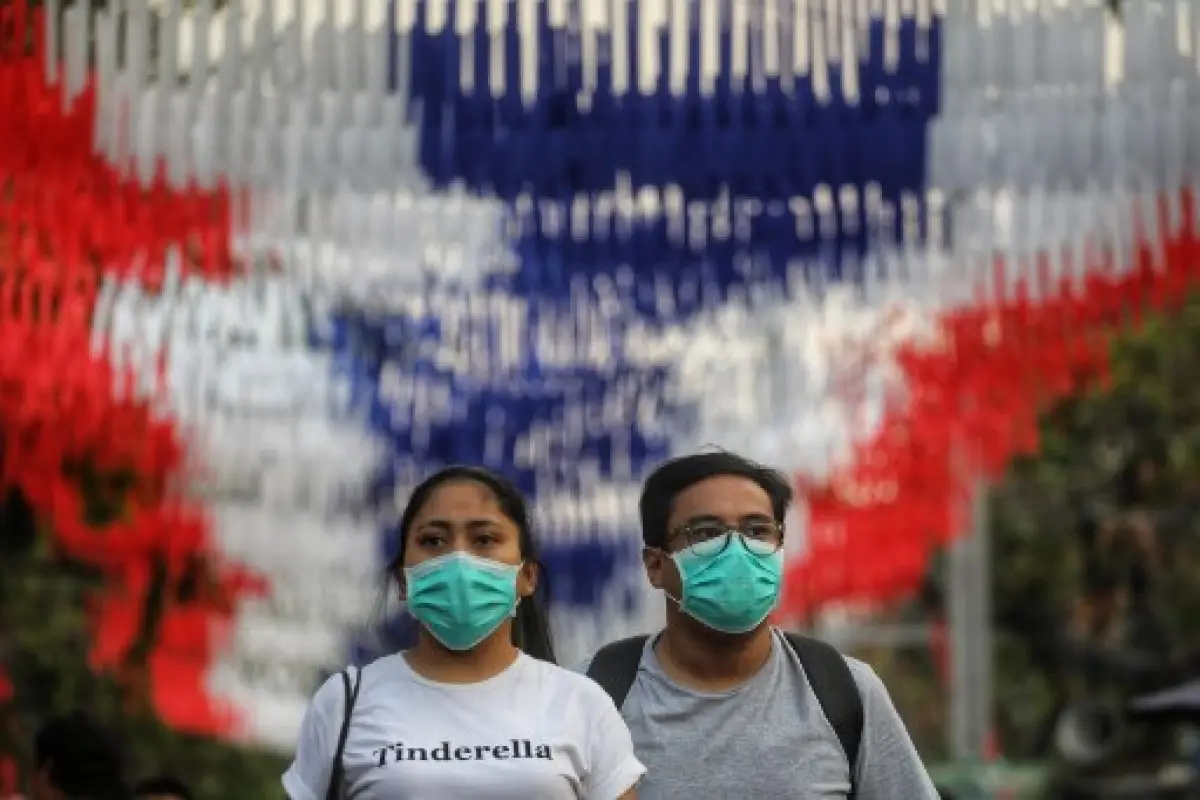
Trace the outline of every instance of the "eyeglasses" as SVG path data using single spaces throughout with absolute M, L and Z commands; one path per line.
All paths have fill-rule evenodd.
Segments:
M 739 534 L 748 550 L 755 554 L 765 556 L 773 555 L 781 549 L 784 538 L 784 526 L 778 523 L 764 520 L 744 523 L 734 526 L 718 522 L 700 522 L 684 525 L 678 528 L 669 535 L 668 539 L 679 543 L 685 548 L 692 548 L 701 555 L 717 555 L 729 546 L 734 534 Z

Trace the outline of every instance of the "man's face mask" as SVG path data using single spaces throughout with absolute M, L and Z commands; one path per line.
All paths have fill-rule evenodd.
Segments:
M 783 557 L 780 532 L 770 536 L 749 536 L 737 530 L 725 530 L 722 534 L 695 542 L 683 550 L 670 554 L 678 569 L 682 580 L 681 598 L 675 598 L 680 610 L 716 631 L 731 634 L 745 633 L 758 627 L 778 605 L 782 587 Z

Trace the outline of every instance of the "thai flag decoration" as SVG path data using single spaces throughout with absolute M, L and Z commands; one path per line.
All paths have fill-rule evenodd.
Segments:
M 553 586 L 556 632 L 567 660 L 619 635 L 652 628 L 661 610 L 641 576 L 636 501 L 640 476 L 667 455 L 719 444 L 792 471 L 801 491 L 782 618 L 805 621 L 832 604 L 878 606 L 913 591 L 935 551 L 961 531 L 964 490 L 1037 446 L 1035 415 L 1046 403 L 1106 374 L 1106 333 L 1151 309 L 1171 308 L 1189 288 L 1194 263 L 1195 10 L 1191 0 L 1128 3 L 1119 27 L 1106 4 L 1084 0 L 948 4 L 925 0 L 329 0 L 322 4 L 245 0 L 218 11 L 209 0 L 72 7 L 5 5 L 0 144 L 3 315 L 0 319 L 0 415 L 28 435 L 5 437 L 4 479 L 27 494 L 62 548 L 104 570 L 91 663 L 108 669 L 127 647 L 152 556 L 213 588 L 168 609 L 150 671 L 156 707 L 172 725 L 288 746 L 321 672 L 390 649 L 412 632 L 393 604 L 376 615 L 397 505 L 420 477 L 448 462 L 482 463 L 508 474 L 536 502 L 538 535 Z M 149 487 L 103 537 L 82 523 L 80 488 L 69 467 L 89 457 L 97 470 L 136 472 Z

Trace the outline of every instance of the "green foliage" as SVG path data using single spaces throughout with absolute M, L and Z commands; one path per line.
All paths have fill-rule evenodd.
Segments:
M 1068 634 L 1077 635 L 1085 618 L 1114 599 L 1110 623 L 1100 632 L 1104 644 L 1147 652 L 1147 642 L 1132 641 L 1144 621 L 1129 618 L 1130 562 L 1148 560 L 1153 580 L 1150 604 L 1166 641 L 1148 647 L 1165 665 L 1200 652 L 1200 448 L 1200 340 L 1200 296 L 1175 314 L 1148 319 L 1140 328 L 1119 330 L 1112 337 L 1112 380 L 1110 386 L 1087 386 L 1041 415 L 1039 453 L 1016 461 L 990 493 L 990 514 L 993 548 L 993 602 L 998 625 L 995 644 L 996 718 L 1002 753 L 1009 759 L 1046 759 L 1051 753 L 1051 726 L 1061 705 L 1086 698 L 1120 704 L 1141 687 L 1122 680 L 1084 681 L 1081 668 L 1064 661 L 1053 642 Z M 928 648 L 859 650 L 882 676 L 924 757 L 934 763 L 947 757 L 949 701 Z M 927 596 L 905 608 L 892 610 L 885 621 L 920 623 L 941 603 Z M 1087 520 L 1094 520 L 1114 542 L 1090 552 L 1081 542 L 1080 529 Z M 925 588 L 938 595 L 936 579 Z
M 1123 701 L 1138 688 L 1125 679 L 1082 685 L 1078 668 L 1066 664 L 1042 644 L 1085 628 L 1100 615 L 1107 620 L 1085 636 L 1119 647 L 1157 653 L 1166 664 L 1200 643 L 1200 541 L 1195 520 L 1200 482 L 1200 343 L 1200 300 L 1192 300 L 1179 314 L 1157 318 L 1114 337 L 1112 386 L 1094 386 L 1049 410 L 1041 420 L 1042 452 L 1015 463 L 991 495 L 996 614 L 1000 624 L 997 641 L 997 711 L 1004 750 L 1009 757 L 1044 757 L 1049 724 L 1057 703 L 1081 699 L 1084 693 Z M 1151 587 L 1147 604 L 1165 635 L 1154 646 L 1135 641 L 1145 622 L 1130 617 L 1137 581 L 1129 572 L 1133 563 L 1146 563 Z M 1103 546 L 1090 549 L 1081 544 L 1080 528 L 1088 520 L 1095 520 Z
M 0 506 L 0 555 L 6 567 L 0 579 L 0 656 L 16 690 L 14 706 L 1 710 L 7 724 L 0 724 L 0 753 L 15 753 L 23 766 L 28 767 L 32 734 L 44 718 L 75 709 L 85 709 L 117 732 L 126 751 L 132 777 L 161 772 L 175 773 L 193 784 L 203 800 L 281 797 L 279 778 L 285 765 L 283 757 L 206 738 L 180 734 L 165 727 L 150 709 L 144 689 L 144 657 L 153 641 L 153 620 L 159 616 L 166 593 L 152 590 L 146 600 L 142 640 L 134 645 L 120 674 L 96 674 L 87 664 L 92 639 L 86 612 L 88 591 L 99 585 L 98 575 L 53 553 L 47 531 L 39 531 L 20 495 L 13 493 Z M 109 490 L 129 483 L 123 478 L 105 482 L 93 475 L 81 475 L 81 483 L 89 487 L 89 519 L 106 521 L 117 515 Z

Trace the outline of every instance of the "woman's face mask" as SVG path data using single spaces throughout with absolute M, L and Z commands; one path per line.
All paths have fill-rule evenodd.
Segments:
M 758 627 L 776 607 L 781 595 L 783 567 L 783 551 L 775 546 L 747 538 L 739 532 L 731 532 L 726 536 L 694 544 L 671 555 L 682 579 L 681 597 L 676 599 L 679 609 L 715 631 L 732 634 L 745 633 Z
M 459 651 L 472 649 L 499 628 L 506 618 L 515 616 L 518 601 L 517 580 L 521 567 L 478 557 L 464 552 L 455 551 L 404 569 L 408 610 L 432 636 L 449 649 Z

